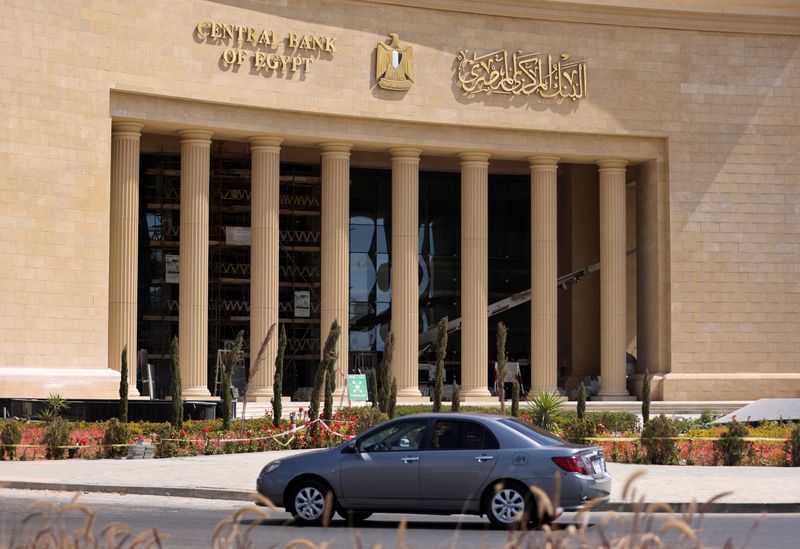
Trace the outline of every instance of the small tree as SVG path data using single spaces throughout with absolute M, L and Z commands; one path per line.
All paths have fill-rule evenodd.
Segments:
M 232 412 L 232 406 L 231 385 L 233 370 L 236 364 L 240 362 L 243 356 L 244 336 L 244 330 L 240 330 L 237 335 L 233 347 L 229 351 L 222 364 L 223 370 L 222 409 L 222 428 L 226 431 L 230 429 L 230 423 Z
M 451 407 L 451 412 L 459 412 L 460 406 L 460 389 L 458 383 L 454 378 L 452 390 Z
M 584 419 L 585 415 L 586 403 L 586 394 L 585 387 L 583 381 L 581 381 L 578 392 L 577 407 L 577 415 L 578 419 Z
M 171 384 L 172 410 L 172 418 L 171 423 L 175 429 L 180 429 L 183 421 L 183 410 L 181 377 L 179 363 L 179 354 L 178 337 L 176 336 L 172 339 L 170 354 L 171 354 L 172 380 Z
M 644 424 L 641 435 L 641 442 L 645 449 L 648 462 L 652 464 L 657 464 L 664 465 L 677 463 L 678 459 L 678 447 L 675 439 L 678 435 L 677 429 L 670 419 L 661 414 Z
M 273 425 L 279 428 L 282 415 L 282 397 L 283 385 L 284 363 L 284 355 L 287 342 L 287 338 L 285 329 L 285 325 L 281 324 L 277 353 L 275 361 L 275 369 L 273 387 L 273 396 L 272 400 L 273 414 Z
M 390 330 L 384 348 L 384 355 L 379 367 L 377 383 L 379 388 L 378 405 L 381 411 L 388 414 L 389 404 L 391 389 L 391 366 L 393 358 L 393 353 L 395 345 L 395 339 L 394 335 Z
M 559 424 L 563 419 L 564 415 L 561 407 L 565 399 L 556 392 L 548 392 L 544 391 L 532 396 L 527 406 L 528 412 L 531 417 L 531 422 L 546 430 L 553 432 L 558 430 Z
M 325 383 L 323 417 L 327 422 L 331 420 L 333 416 L 334 395 L 336 379 L 336 371 L 335 367 L 336 361 L 336 357 L 332 360 L 327 360 L 327 367 Z
M 127 343 L 123 349 L 121 354 L 120 385 L 119 392 L 120 396 L 119 411 L 119 421 L 123 423 L 128 423 L 128 376 L 127 353 Z
M 369 391 L 371 395 L 372 407 L 377 408 L 380 412 L 379 399 L 377 378 L 378 372 L 378 368 L 373 368 L 369 373 Z
M 792 429 L 790 437 L 791 455 L 791 466 L 796 467 L 800 467 L 800 423 Z
M 2 431 L 0 434 L 0 460 L 3 459 L 4 453 L 8 456 L 9 460 L 13 460 L 16 455 L 16 446 L 19 445 L 22 438 L 22 427 L 19 421 L 14 420 L 10 420 L 4 423 Z
M 396 410 L 397 394 L 397 388 L 396 379 L 393 377 L 390 391 L 390 395 L 388 405 L 388 410 L 387 414 L 390 419 L 394 418 Z
M 748 429 L 746 425 L 737 421 L 734 417 L 728 425 L 726 430 L 721 434 L 719 439 L 714 442 L 719 460 L 726 466 L 739 466 L 743 462 L 746 445 L 744 438 L 748 433 Z
M 314 421 L 318 419 L 319 413 L 320 395 L 326 390 L 326 379 L 329 368 L 329 361 L 336 361 L 336 344 L 340 335 L 340 327 L 337 320 L 333 320 L 323 349 L 323 353 L 315 375 L 314 385 L 310 399 L 309 410 L 309 420 Z
M 501 414 L 505 416 L 505 393 L 506 361 L 506 348 L 507 328 L 503 322 L 499 322 L 497 328 L 498 328 L 496 341 L 497 349 L 497 368 L 495 373 L 499 388 L 498 393 L 498 397 L 500 404 Z
M 128 453 L 128 444 L 130 440 L 129 428 L 128 424 L 117 420 L 116 418 L 111 418 L 108 423 L 106 430 L 103 437 L 104 453 L 106 458 L 125 457 Z
M 435 378 L 434 391 L 433 412 L 442 412 L 442 396 L 445 373 L 444 370 L 444 362 L 446 354 L 447 340 L 448 337 L 447 332 L 448 319 L 445 315 L 438 323 L 435 349 L 437 360 Z
M 642 422 L 643 428 L 649 420 L 650 408 L 650 380 L 649 369 L 646 369 L 643 380 L 642 391 Z
M 512 384 L 512 400 L 511 413 L 513 417 L 519 417 L 520 392 L 520 386 L 517 380 L 515 379 Z

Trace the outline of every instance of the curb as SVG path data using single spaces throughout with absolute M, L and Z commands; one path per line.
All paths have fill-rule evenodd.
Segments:
M 255 491 L 219 489 L 209 488 L 152 487 L 142 486 L 116 486 L 70 483 L 59 483 L 24 481 L 6 481 L 0 480 L 0 488 L 34 490 L 107 493 L 193 498 L 254 502 Z
M 713 503 L 709 504 L 697 503 L 694 513 L 711 514 L 749 514 L 772 513 L 776 514 L 785 513 L 800 513 L 800 503 L 765 503 L 743 502 L 741 503 Z M 595 507 L 597 511 L 632 512 L 644 512 L 647 506 L 653 502 L 608 502 Z M 687 510 L 691 503 L 685 502 L 666 503 L 676 515 Z M 666 513 L 665 509 L 655 509 L 653 513 Z
M 117 486 L 69 483 L 58 483 L 23 481 L 0 481 L 0 488 L 78 492 L 112 493 L 192 498 L 249 502 L 254 502 L 255 491 L 206 488 L 152 487 L 140 486 Z M 748 503 L 713 503 L 709 505 L 697 504 L 697 513 L 701 510 L 705 514 L 715 514 L 800 513 L 800 503 Z M 596 511 L 632 512 L 643 511 L 650 502 L 608 502 L 594 507 Z M 690 504 L 686 502 L 666 503 L 676 514 L 686 510 Z M 664 509 L 656 509 L 655 513 L 665 513 Z

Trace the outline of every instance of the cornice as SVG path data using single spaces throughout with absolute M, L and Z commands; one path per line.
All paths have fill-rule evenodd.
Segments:
M 656 0 L 596 0 L 592 2 L 583 0 L 499 0 L 489 3 L 484 0 L 369 0 L 363 3 L 374 3 L 406 7 L 526 19 L 663 29 L 800 36 L 800 3 L 792 0 L 774 0 L 770 2 L 759 2 L 755 0 L 677 0 L 668 2 Z

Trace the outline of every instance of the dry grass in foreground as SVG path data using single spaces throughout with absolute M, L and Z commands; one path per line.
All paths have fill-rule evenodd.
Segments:
M 589 523 L 591 507 L 578 513 L 575 523 L 560 529 L 547 526 L 531 531 L 522 528 L 510 531 L 502 545 L 496 545 L 495 549 L 623 549 L 676 548 L 706 549 L 696 536 L 707 508 L 724 495 L 720 494 L 703 504 L 691 503 L 679 514 L 664 503 L 645 504 L 643 496 L 638 497 L 632 483 L 642 474 L 638 473 L 631 477 L 624 487 L 623 499 L 633 503 L 633 512 L 624 516 L 611 511 L 604 512 L 601 520 L 593 525 Z M 137 534 L 132 534 L 126 524 L 117 522 L 109 524 L 96 533 L 96 514 L 92 507 L 79 503 L 77 494 L 69 503 L 57 504 L 43 501 L 37 502 L 23 521 L 20 530 L 8 546 L 14 549 L 65 548 L 140 548 L 163 547 L 166 538 L 155 529 L 149 529 Z M 269 501 L 257 496 L 262 507 L 244 506 L 218 524 L 212 536 L 211 545 L 219 549 L 248 549 L 262 545 L 251 538 L 261 519 L 270 519 L 277 510 Z M 316 544 L 309 540 L 299 537 L 286 543 L 283 549 L 328 549 L 327 541 Z M 746 548 L 763 518 L 762 514 L 741 544 L 735 544 L 731 538 L 723 545 L 724 549 Z M 406 523 L 404 519 L 397 528 L 396 547 L 402 549 L 411 548 L 406 539 Z M 553 506 L 546 494 L 535 490 L 538 509 L 553 511 Z M 72 531 L 66 525 L 67 516 L 74 519 L 75 514 L 85 516 L 85 523 Z M 353 549 L 380 549 L 381 545 L 366 547 L 356 529 L 353 541 Z M 459 547 L 460 524 L 453 534 L 451 545 L 453 549 Z

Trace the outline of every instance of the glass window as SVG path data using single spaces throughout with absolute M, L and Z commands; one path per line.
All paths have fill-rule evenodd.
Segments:
M 392 424 L 362 439 L 358 443 L 358 448 L 360 452 L 383 452 L 416 450 L 420 447 L 427 422 L 423 420 L 401 422 Z
M 532 424 L 518 419 L 500 419 L 501 423 L 511 428 L 540 445 L 549 446 L 560 446 L 566 442 L 555 435 Z
M 376 282 L 376 276 L 374 264 L 369 254 L 363 253 L 350 253 L 350 299 L 353 301 L 369 301 L 371 294 Z
M 483 426 L 477 423 L 454 420 L 440 420 L 435 422 L 433 431 L 432 446 L 433 450 L 486 450 L 499 448 L 497 440 L 491 432 Z
M 351 218 L 349 243 L 351 252 L 361 252 L 366 253 L 370 252 L 373 245 L 373 239 L 375 232 L 374 224 L 366 218 L 361 217 L 359 218 Z M 362 222 L 366 220 L 368 224 Z

